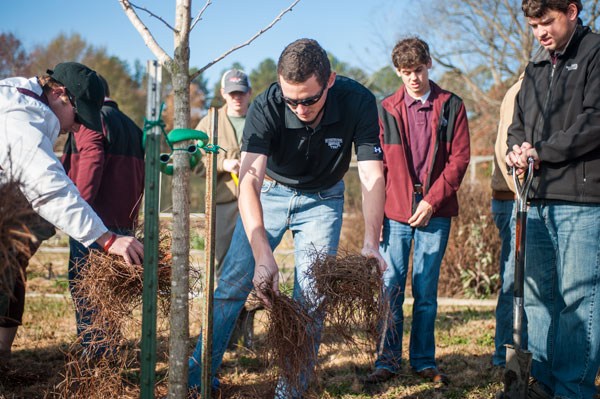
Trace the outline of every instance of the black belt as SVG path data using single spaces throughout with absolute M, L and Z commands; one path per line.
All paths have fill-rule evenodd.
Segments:
M 413 187 L 413 191 L 418 194 L 423 194 L 423 185 L 421 184 L 414 184 Z

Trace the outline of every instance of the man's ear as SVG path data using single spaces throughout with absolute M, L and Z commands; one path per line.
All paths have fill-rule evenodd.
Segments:
M 335 82 L 336 74 L 335 72 L 331 72 L 330 76 L 327 83 L 327 88 L 331 88 L 333 86 Z
M 566 14 L 569 20 L 572 21 L 576 20 L 578 16 L 578 11 L 577 7 L 575 3 L 570 3 L 567 9 L 567 10 Z
M 396 68 L 394 68 L 394 71 L 399 78 L 403 78 L 402 77 L 400 70 Z
M 61 86 L 62 87 L 57 87 L 52 89 L 50 93 L 50 94 L 56 98 L 61 97 L 61 96 L 66 94 L 66 90 L 65 88 Z
M 427 69 L 431 69 L 432 67 L 432 60 L 430 57 L 427 64 Z

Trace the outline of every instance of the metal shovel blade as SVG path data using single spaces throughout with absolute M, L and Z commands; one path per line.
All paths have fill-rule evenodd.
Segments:
M 504 399 L 526 399 L 527 397 L 529 379 L 532 360 L 532 354 L 530 351 L 519 349 L 512 345 L 506 345 L 506 364 L 504 378 Z

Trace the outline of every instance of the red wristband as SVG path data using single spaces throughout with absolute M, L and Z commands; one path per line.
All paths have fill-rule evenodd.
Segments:
M 113 232 L 110 238 L 103 247 L 104 251 L 108 252 L 108 250 L 112 245 L 115 241 L 117 237 L 118 236 L 114 233 Z

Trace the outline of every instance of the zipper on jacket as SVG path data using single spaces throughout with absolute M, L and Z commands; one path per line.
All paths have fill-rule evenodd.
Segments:
M 435 160 L 439 147 L 440 138 L 441 126 L 443 126 L 443 120 L 445 119 L 444 114 L 447 104 L 451 97 L 449 97 L 443 104 L 441 108 L 440 114 L 440 118 L 438 122 L 438 125 L 436 129 L 436 138 L 430 166 L 427 177 L 423 192 L 423 195 L 427 194 L 430 187 L 431 177 Z
M 537 125 L 540 136 L 542 136 L 544 123 L 546 115 L 548 110 L 547 109 L 549 105 L 552 92 L 553 88 L 553 79 L 558 61 L 558 59 L 554 63 L 553 61 L 551 73 L 549 80 L 549 84 L 548 89 L 542 110 L 538 118 L 538 123 Z M 532 142 L 535 142 L 535 137 L 532 136 Z M 540 140 L 544 137 L 539 137 Z

